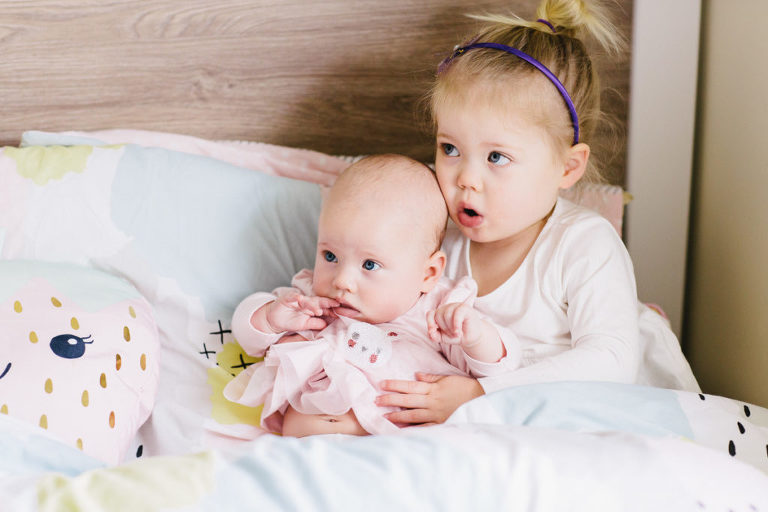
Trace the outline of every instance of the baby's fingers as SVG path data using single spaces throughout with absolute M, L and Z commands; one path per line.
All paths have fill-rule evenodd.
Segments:
M 455 320 L 457 308 L 461 304 L 450 304 L 443 306 L 437 311 L 436 318 L 436 322 L 440 331 L 441 337 L 439 341 L 443 343 L 456 344 L 460 342 L 459 337 L 461 333 L 460 329 L 461 323 L 458 324 L 458 328 Z
M 311 297 L 302 295 L 298 297 L 298 306 L 301 311 L 309 315 L 318 317 L 323 315 L 329 309 L 338 305 L 338 303 L 332 299 L 315 296 Z
M 435 318 L 436 314 L 436 310 L 430 310 L 427 314 L 426 320 L 427 322 L 427 329 L 428 335 L 431 340 L 436 343 L 441 343 L 441 336 L 439 332 L 439 328 Z
M 317 302 L 320 307 L 326 310 L 337 307 L 341 304 L 336 300 L 331 298 L 325 297 L 317 297 Z
M 450 334 L 451 330 L 451 318 L 453 315 L 453 309 L 450 304 L 446 306 L 441 306 L 435 313 L 435 323 L 439 329 L 445 333 Z
M 302 296 L 298 292 L 292 291 L 279 296 L 275 302 L 275 304 L 291 310 L 296 310 L 300 308 L 300 301 Z
M 324 329 L 327 325 L 326 321 L 320 317 L 310 317 L 306 322 L 305 328 L 311 330 L 319 330 Z
M 321 316 L 335 318 L 336 316 L 333 308 L 339 307 L 340 303 L 336 300 L 325 297 L 318 297 L 317 304 L 320 308 L 320 312 L 318 315 L 316 312 L 316 316 Z
M 470 307 L 460 304 L 454 311 L 452 322 L 452 327 L 454 335 L 458 336 L 462 335 L 464 329 L 464 325 L 467 320 L 472 316 L 473 311 Z

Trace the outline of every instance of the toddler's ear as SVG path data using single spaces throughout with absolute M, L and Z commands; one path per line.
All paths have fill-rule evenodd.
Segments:
M 566 157 L 563 173 L 560 184 L 560 189 L 567 189 L 579 181 L 584 174 L 590 154 L 590 147 L 584 143 L 577 143 L 569 148 Z
M 440 250 L 436 250 L 430 257 L 425 265 L 424 278 L 421 289 L 421 293 L 427 293 L 432 290 L 442 275 L 446 264 L 446 256 L 444 252 Z

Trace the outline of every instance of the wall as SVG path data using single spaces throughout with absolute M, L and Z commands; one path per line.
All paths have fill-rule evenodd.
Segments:
M 765 22 L 768 18 L 768 3 L 763 0 L 741 0 L 737 3 L 713 0 L 703 2 L 703 14 L 699 97 L 695 156 L 692 219 L 685 340 L 692 366 L 705 392 L 724 395 L 768 407 L 768 153 L 768 99 L 766 95 L 768 39 L 765 35 Z
M 682 330 L 690 189 L 692 166 L 700 24 L 700 0 L 643 0 L 634 3 L 630 102 L 626 188 L 635 197 L 627 207 L 625 223 L 625 240 L 634 264 L 639 298 L 644 301 L 660 304 L 669 317 L 674 331 L 679 337 Z

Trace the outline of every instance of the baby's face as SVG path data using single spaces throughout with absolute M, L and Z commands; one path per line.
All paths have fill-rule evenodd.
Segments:
M 326 205 L 320 217 L 316 261 L 314 269 L 314 293 L 336 299 L 342 304 L 336 311 L 338 315 L 372 323 L 390 322 L 411 308 L 425 289 L 425 280 L 432 250 L 427 241 L 432 239 L 422 223 L 408 222 L 418 212 L 404 211 L 381 205 L 352 205 L 344 201 Z

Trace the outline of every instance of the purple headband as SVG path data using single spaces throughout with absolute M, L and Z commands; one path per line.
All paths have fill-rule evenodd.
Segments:
M 541 19 L 537 19 L 537 22 L 547 25 L 551 30 L 554 33 L 556 33 L 556 30 L 552 23 L 547 20 L 543 19 L 539 18 Z
M 437 72 L 439 74 L 443 72 L 453 60 L 470 50 L 478 48 L 490 48 L 500 50 L 512 54 L 534 66 L 549 79 L 558 90 L 566 104 L 570 114 L 574 131 L 573 145 L 579 143 L 579 125 L 577 113 L 574 105 L 566 89 L 556 76 L 546 67 L 540 62 L 526 53 L 513 47 L 508 46 L 496 43 L 478 43 L 472 42 L 465 46 L 457 48 L 452 55 L 445 59 L 439 66 Z

